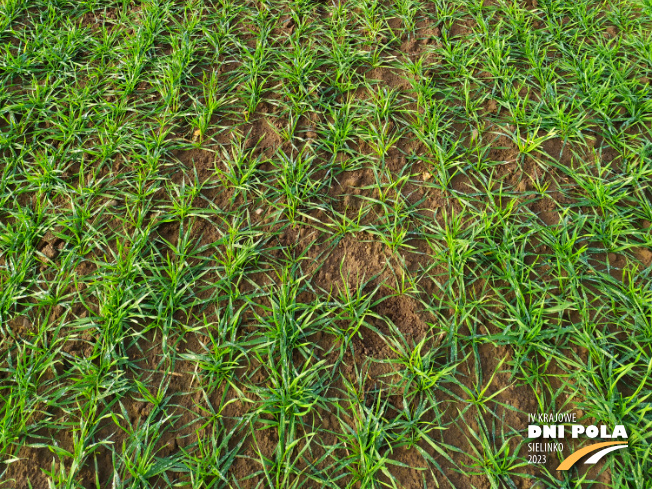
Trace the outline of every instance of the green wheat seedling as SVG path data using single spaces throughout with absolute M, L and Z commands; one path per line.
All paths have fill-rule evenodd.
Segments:
M 470 467 L 475 474 L 485 476 L 492 488 L 508 487 L 512 489 L 517 487 L 511 477 L 525 474 L 519 474 L 515 471 L 529 464 L 520 459 L 517 453 L 526 440 L 522 440 L 517 444 L 513 443 L 516 447 L 510 446 L 510 440 L 504 431 L 496 433 L 495 421 L 492 422 L 491 430 L 479 417 L 481 423 L 477 431 L 467 427 L 470 434 L 469 443 L 474 453 L 469 456 L 474 462 Z
M 245 121 L 249 121 L 255 110 L 261 100 L 267 78 L 267 68 L 270 62 L 271 48 L 268 39 L 275 19 L 271 18 L 268 9 L 261 9 L 254 18 L 258 31 L 256 36 L 257 40 L 255 47 L 251 48 L 245 45 L 240 45 L 240 59 L 242 59 L 242 78 L 240 84 L 241 88 L 240 91 L 244 100 L 243 114 Z
M 238 287 L 246 275 L 247 269 L 254 269 L 259 258 L 258 254 L 262 248 L 262 240 L 259 232 L 252 229 L 247 215 L 233 216 L 230 222 L 226 219 L 222 220 L 220 228 L 222 235 L 216 244 L 218 250 L 214 256 L 216 270 L 220 278 L 221 284 L 229 293 L 230 298 L 237 299 L 240 294 Z
M 114 461 L 116 469 L 113 475 L 112 482 L 116 487 L 135 488 L 151 478 L 160 475 L 164 480 L 169 478 L 166 473 L 177 465 L 173 457 L 157 457 L 156 441 L 160 439 L 172 417 L 161 413 L 165 404 L 165 399 L 156 398 L 157 406 L 152 411 L 147 419 L 140 423 L 133 424 L 128 421 L 128 414 L 123 406 L 121 406 L 121 417 L 127 426 L 122 427 L 119 416 L 114 415 L 114 422 L 128 434 L 127 441 L 123 442 L 121 456 Z
M 246 200 L 248 195 L 254 188 L 257 181 L 257 167 L 261 164 L 262 156 L 258 156 L 254 157 L 256 146 L 251 147 L 247 147 L 248 134 L 246 137 L 236 132 L 232 135 L 233 139 L 230 149 L 223 148 L 221 152 L 221 157 L 215 159 L 215 174 L 223 181 L 225 186 L 232 188 L 234 191 L 232 198 L 234 201 L 239 194 Z
M 202 91 L 202 97 L 194 99 L 194 113 L 197 114 L 191 121 L 192 128 L 197 128 L 194 133 L 201 144 L 206 135 L 214 116 L 216 116 L 219 110 L 225 108 L 234 101 L 225 93 L 220 95 L 219 91 L 220 87 L 219 78 L 216 72 L 212 70 L 211 74 L 205 73 L 201 81 Z
M 422 3 L 416 0 L 403 0 L 396 3 L 396 8 L 397 16 L 402 22 L 401 30 L 404 35 L 414 36 L 416 33 L 416 20 L 419 13 L 423 6 Z
M 224 487 L 229 484 L 229 470 L 245 440 L 243 437 L 230 448 L 229 442 L 241 432 L 238 425 L 231 429 L 227 429 L 217 416 L 203 431 L 196 431 L 197 442 L 189 447 L 181 449 L 182 455 L 175 470 L 182 473 L 187 473 L 190 480 L 191 489 Z
M 191 353 L 180 355 L 180 359 L 190 361 L 195 367 L 195 374 L 198 378 L 198 384 L 202 386 L 207 395 L 210 395 L 226 382 L 233 386 L 232 382 L 237 369 L 244 361 L 246 354 L 244 348 L 236 342 L 222 336 L 218 336 L 209 332 L 205 343 L 201 343 L 202 353 Z M 228 326 L 233 332 L 233 326 Z M 220 318 L 220 323 L 225 320 Z
M 351 487 L 357 483 L 360 487 L 369 488 L 380 487 L 378 478 L 382 473 L 389 479 L 391 487 L 397 487 L 395 478 L 391 474 L 390 469 L 392 465 L 401 466 L 401 463 L 391 459 L 392 428 L 397 422 L 388 420 L 386 416 L 388 405 L 381 392 L 377 390 L 367 392 L 362 383 L 365 376 L 363 372 L 357 372 L 357 385 L 344 380 L 344 385 L 348 396 L 353 404 L 346 414 L 351 421 L 347 422 L 340 420 L 342 427 L 341 443 L 346 447 L 347 456 L 342 462 L 346 471 L 351 475 L 351 481 L 346 487 Z
M 277 179 L 273 190 L 274 200 L 271 204 L 278 208 L 293 223 L 296 219 L 301 208 L 308 205 L 311 198 L 315 197 L 323 183 L 317 179 L 312 179 L 317 170 L 315 162 L 317 156 L 309 146 L 304 146 L 297 154 L 285 152 L 281 149 L 270 162 L 277 171 Z
M 340 107 L 329 106 L 328 113 L 329 118 L 321 132 L 323 136 L 325 147 L 329 150 L 332 155 L 333 161 L 341 151 L 347 156 L 353 156 L 355 153 L 349 144 L 353 142 L 353 137 L 355 134 L 355 125 L 354 121 L 356 120 L 355 111 L 356 107 L 353 100 L 349 99 Z M 346 169 L 343 165 L 342 170 Z
M 399 343 L 395 343 L 392 348 L 398 356 L 396 363 L 405 369 L 406 375 L 404 377 L 407 391 L 422 392 L 428 393 L 432 391 L 434 386 L 440 382 L 446 382 L 450 380 L 450 374 L 455 371 L 457 366 L 453 365 L 442 368 L 438 365 L 437 357 L 442 355 L 435 348 L 427 351 L 423 351 L 424 347 L 429 344 L 432 338 L 425 337 L 416 344 L 410 345 L 402 335 L 397 335 L 403 344 Z
M 346 327 L 338 327 L 334 325 L 328 328 L 339 342 L 340 358 L 349 350 L 350 344 L 355 337 L 360 335 L 360 329 L 364 327 L 374 329 L 371 323 L 372 318 L 378 318 L 377 314 L 373 312 L 373 307 L 381 301 L 376 298 L 381 285 L 376 285 L 372 290 L 368 290 L 377 277 L 372 277 L 365 281 L 357 276 L 354 282 L 351 277 L 344 274 L 343 261 L 340 268 L 340 276 L 342 280 L 342 286 L 334 300 L 336 307 L 340 310 L 339 317 Z

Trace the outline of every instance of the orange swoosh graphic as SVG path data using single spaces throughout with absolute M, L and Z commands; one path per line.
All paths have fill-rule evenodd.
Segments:
M 560 471 L 564 471 L 568 470 L 581 458 L 587 454 L 597 450 L 604 447 L 621 444 L 620 445 L 628 444 L 622 440 L 621 442 L 607 442 L 599 443 L 587 446 L 575 452 L 568 457 L 558 466 L 556 470 Z

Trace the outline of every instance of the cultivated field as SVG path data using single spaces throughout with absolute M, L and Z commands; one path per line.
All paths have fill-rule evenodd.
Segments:
M 652 488 L 652 0 L 346 0 L 338 1 L 155 0 L 0 0 L 0 488 L 358 488 Z M 585 424 L 624 425 L 630 446 L 599 463 L 557 472 L 558 463 L 591 439 L 569 440 L 543 463 L 529 463 L 527 442 L 528 413 L 573 413 Z

